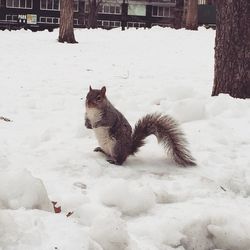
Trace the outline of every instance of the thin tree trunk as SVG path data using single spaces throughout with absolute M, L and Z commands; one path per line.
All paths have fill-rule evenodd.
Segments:
M 89 7 L 88 22 L 88 28 L 92 28 L 94 29 L 98 27 L 97 23 L 97 19 L 98 11 L 99 7 L 102 2 L 102 0 L 88 0 Z
M 236 98 L 250 98 L 250 25 L 250 0 L 218 0 L 216 3 L 216 29 L 215 52 L 215 67 L 214 84 L 212 94 L 213 96 L 222 93 L 227 93 Z
M 186 17 L 186 21 L 185 25 L 186 29 L 193 30 L 197 30 L 198 28 L 198 0 L 187 0 L 187 8 Z
M 74 6 L 74 0 L 60 0 L 60 4 L 61 8 L 60 13 L 60 21 L 59 36 L 58 41 L 64 43 L 62 42 L 73 43 L 77 43 L 76 39 L 75 41 L 73 22 Z
M 89 9 L 88 24 L 88 28 L 93 28 L 93 29 L 97 28 L 97 19 L 98 5 L 96 0 L 90 0 L 88 1 L 89 5 Z

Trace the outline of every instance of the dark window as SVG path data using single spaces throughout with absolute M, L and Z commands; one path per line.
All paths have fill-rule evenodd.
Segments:
M 12 16 L 10 15 L 6 15 L 6 20 L 11 21 L 12 20 Z
M 59 10 L 59 0 L 54 0 L 54 9 Z
M 157 16 L 157 7 L 155 6 L 153 6 L 152 13 L 153 16 Z
M 115 6 L 110 6 L 110 13 L 113 14 L 115 13 Z
M 14 0 L 14 7 L 19 7 L 19 0 Z
M 175 16 L 175 12 L 174 8 L 170 8 L 169 10 L 170 12 L 169 16 L 170 14 L 170 17 L 174 17 Z
M 103 26 L 104 26 L 108 27 L 109 25 L 109 21 L 103 21 Z
M 46 9 L 46 0 L 41 0 L 40 4 L 41 2 L 41 9 Z
M 121 10 L 120 6 L 116 6 L 115 9 L 115 13 L 119 14 L 120 12 L 121 14 Z
M 88 13 L 89 11 L 89 4 L 85 4 L 85 13 Z
M 109 13 L 109 6 L 108 5 L 104 5 L 104 13 Z
M 58 18 L 53 18 L 53 23 L 56 24 L 58 23 Z
M 78 6 L 79 2 L 78 1 L 74 1 L 74 11 L 77 12 L 78 12 Z
M 158 16 L 163 16 L 163 7 L 159 7 L 158 12 Z
M 169 9 L 170 8 L 166 7 L 164 9 L 164 16 L 168 17 L 169 15 Z
M 51 10 L 52 8 L 52 0 L 48 0 L 47 3 L 47 9 Z
M 12 6 L 12 0 L 7 0 L 6 3 L 7 8 L 8 7 Z
M 26 7 L 28 8 L 32 8 L 32 5 L 31 0 L 27 0 Z
M 45 17 L 41 17 L 40 19 L 40 23 L 41 22 L 45 23 L 46 22 L 46 18 Z
M 48 23 L 52 23 L 52 18 L 51 17 L 47 17 L 47 21 Z
M 129 27 L 133 27 L 133 23 L 130 22 L 129 21 L 127 26 Z
M 20 6 L 21 8 L 25 8 L 25 0 L 20 0 Z

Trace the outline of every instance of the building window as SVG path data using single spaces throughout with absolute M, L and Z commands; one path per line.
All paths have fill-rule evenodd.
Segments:
M 17 22 L 18 18 L 17 15 L 6 15 L 6 20 L 9 21 L 13 22 Z
M 104 4 L 100 5 L 98 9 L 98 13 L 107 14 L 114 14 L 118 15 L 121 14 L 121 6 L 117 4 Z M 86 9 L 87 11 L 87 8 Z
M 40 17 L 39 19 L 40 23 L 46 23 L 55 24 L 59 24 L 60 18 L 48 17 Z
M 131 27 L 136 28 L 145 28 L 145 26 L 146 24 L 142 22 L 128 22 L 127 25 L 128 28 L 133 28 Z
M 78 12 L 79 10 L 79 0 L 75 0 L 74 3 L 74 12 Z
M 152 23 L 151 27 L 157 26 L 162 27 L 172 27 L 172 25 L 170 24 L 156 23 Z
M 169 7 L 153 6 L 152 11 L 152 16 L 159 17 L 173 17 L 174 15 L 174 13 L 173 8 Z
M 146 5 L 140 4 L 129 4 L 128 9 L 128 15 L 141 16 L 146 16 Z
M 78 19 L 74 19 L 74 25 L 78 25 L 79 24 Z
M 7 0 L 6 3 L 6 7 L 11 8 L 17 8 L 32 9 L 33 7 L 33 0 Z
M 41 0 L 40 3 L 40 9 L 45 10 L 59 10 L 59 0 Z
M 120 21 L 116 21 L 102 20 L 97 20 L 97 23 L 99 27 L 110 28 L 120 27 L 121 26 L 121 22 Z
M 48 10 L 59 11 L 60 9 L 60 0 L 41 0 L 40 3 L 40 9 L 43 10 Z M 79 8 L 79 0 L 75 0 L 74 3 L 74 11 L 77 12 L 78 12 Z

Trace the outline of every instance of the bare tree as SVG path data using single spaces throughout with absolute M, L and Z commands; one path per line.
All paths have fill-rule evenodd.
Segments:
M 222 93 L 227 93 L 236 98 L 250 98 L 250 26 L 249 28 L 250 20 L 250 0 L 235 0 L 231 1 L 227 0 L 218 0 L 216 3 L 216 29 L 215 52 L 215 69 L 214 84 L 212 94 L 213 96 Z
M 58 41 L 61 42 L 73 43 L 77 43 L 77 41 L 75 40 L 73 24 L 74 4 L 74 0 L 60 0 L 60 4 L 61 8 L 60 13 L 60 21 L 59 36 Z
M 184 25 L 186 29 L 193 30 L 197 30 L 198 28 L 198 0 L 185 0 L 186 3 L 185 4 L 184 9 L 185 7 L 184 14 Z
M 97 28 L 97 20 L 98 10 L 100 6 L 103 1 L 101 0 L 88 0 L 88 22 L 87 27 L 90 28 Z

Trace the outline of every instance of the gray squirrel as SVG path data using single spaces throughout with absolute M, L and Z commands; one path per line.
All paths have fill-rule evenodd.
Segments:
M 145 144 L 144 139 L 148 136 L 154 134 L 157 138 L 159 143 L 163 144 L 165 151 L 170 154 L 173 160 L 180 166 L 195 166 L 196 163 L 190 152 L 187 148 L 187 142 L 176 121 L 169 116 L 155 113 L 146 115 L 137 122 L 133 131 L 127 120 L 110 102 L 106 96 L 106 87 L 102 87 L 101 89 L 92 89 L 90 85 L 89 91 L 86 97 L 85 106 L 86 110 L 85 117 L 85 126 L 89 129 L 93 129 L 100 146 L 94 149 L 95 152 L 101 152 L 105 154 L 109 163 L 118 165 L 122 165 L 123 163 L 129 155 L 133 155 L 137 152 L 139 148 Z

